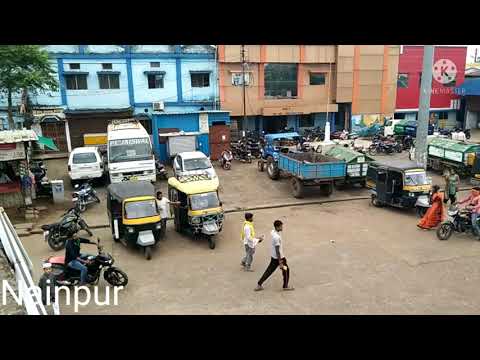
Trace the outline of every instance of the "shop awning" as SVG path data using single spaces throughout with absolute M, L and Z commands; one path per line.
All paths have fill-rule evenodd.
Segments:
M 464 83 L 461 85 L 455 88 L 455 93 L 460 96 L 480 96 L 480 78 L 472 78 L 470 79 L 465 79 Z
M 59 151 L 59 150 L 52 139 L 47 137 L 39 136 L 38 137 L 38 143 L 45 146 L 50 149 L 55 151 Z

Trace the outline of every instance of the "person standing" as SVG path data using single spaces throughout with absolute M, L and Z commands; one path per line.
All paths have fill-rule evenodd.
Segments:
M 251 271 L 251 264 L 252 264 L 256 246 L 263 241 L 264 236 L 263 235 L 258 238 L 255 237 L 255 232 L 253 224 L 253 213 L 245 213 L 245 221 L 243 225 L 241 236 L 245 249 L 245 255 L 241 262 L 241 264 L 244 268 L 245 271 Z
M 160 212 L 161 222 L 161 235 L 162 239 L 165 235 L 166 231 L 166 224 L 167 220 L 169 217 L 169 204 L 174 205 L 180 205 L 180 202 L 171 202 L 168 198 L 164 197 L 162 191 L 157 191 L 156 196 L 157 194 L 157 200 L 156 200 L 158 208 Z
M 51 267 L 51 263 L 45 262 L 42 267 L 44 272 L 39 281 L 38 286 L 41 291 L 41 296 L 42 302 L 45 306 L 50 305 L 52 306 L 53 314 L 56 315 L 60 314 L 59 310 L 59 306 L 56 298 L 55 289 L 55 277 L 53 273 Z
M 451 206 L 452 205 L 456 202 L 456 195 L 459 189 L 460 178 L 459 177 L 453 169 L 451 169 L 444 175 L 445 179 L 446 186 L 445 189 L 445 193 L 444 202 L 446 205 L 450 199 Z
M 438 190 L 440 189 L 438 185 L 434 185 L 432 188 L 431 203 L 431 207 L 430 207 L 417 225 L 420 228 L 425 230 L 434 228 L 438 226 L 442 222 L 445 217 L 445 212 L 443 204 L 443 194 Z
M 281 268 L 283 279 L 283 290 L 287 291 L 290 290 L 294 290 L 294 288 L 289 286 L 289 282 L 290 270 L 285 256 L 283 250 L 283 245 L 282 240 L 281 233 L 283 229 L 283 223 L 279 220 L 274 220 L 274 228 L 271 232 L 272 249 L 271 254 L 271 259 L 270 263 L 262 276 L 258 282 L 257 287 L 253 290 L 258 291 L 264 290 L 263 284 L 277 268 Z

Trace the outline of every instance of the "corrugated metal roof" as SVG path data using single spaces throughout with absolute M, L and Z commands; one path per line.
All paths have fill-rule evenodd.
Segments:
M 434 146 L 445 149 L 453 151 L 462 152 L 470 152 L 476 149 L 480 149 L 480 145 L 479 144 L 467 143 L 457 141 L 443 138 L 433 138 L 429 141 L 428 145 L 430 146 Z
M 14 143 L 30 141 L 37 141 L 38 139 L 37 135 L 36 134 L 33 130 L 7 130 L 3 131 L 0 131 L 0 143 Z

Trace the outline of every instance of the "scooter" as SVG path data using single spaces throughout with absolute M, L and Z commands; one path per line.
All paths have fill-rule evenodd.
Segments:
M 100 203 L 100 199 L 97 196 L 96 192 L 93 188 L 89 182 L 86 182 L 81 185 L 75 184 L 75 190 L 72 194 L 73 201 L 77 203 L 80 212 L 84 212 L 88 204 L 95 203 Z
M 81 216 L 78 206 L 67 211 L 62 217 L 60 221 L 55 223 L 42 225 L 41 228 L 44 232 L 44 238 L 52 250 L 58 251 L 64 248 L 67 239 L 71 237 L 76 233 L 82 230 L 86 231 L 91 237 L 93 234 L 90 230 L 89 226 Z
M 231 168 L 231 163 L 233 159 L 233 155 L 231 151 L 229 150 L 224 150 L 221 155 L 220 159 L 219 160 L 221 167 L 226 170 L 230 170 Z
M 439 240 L 448 240 L 454 232 L 464 233 L 467 232 L 474 233 L 473 227 L 471 221 L 471 210 L 467 209 L 459 209 L 458 206 L 453 205 L 448 209 L 447 213 L 450 219 L 442 223 L 437 230 L 436 235 Z
M 167 168 L 166 170 L 165 166 L 158 160 L 155 161 L 156 171 L 156 175 L 161 178 L 166 180 L 168 177 Z
M 100 245 L 100 239 L 97 237 L 97 255 L 91 255 L 85 254 L 81 256 L 82 259 L 87 261 L 86 265 L 88 269 L 88 273 L 87 280 L 89 284 L 96 285 L 98 284 L 102 271 L 104 279 L 113 286 L 126 286 L 128 283 L 128 277 L 126 273 L 120 269 L 113 266 L 114 262 L 114 258 L 110 254 L 103 252 L 103 246 Z M 58 256 L 54 257 L 49 257 L 46 262 L 50 263 L 52 266 L 52 271 L 55 276 L 57 285 L 62 286 L 77 286 L 80 282 L 80 271 L 67 266 L 64 256 Z

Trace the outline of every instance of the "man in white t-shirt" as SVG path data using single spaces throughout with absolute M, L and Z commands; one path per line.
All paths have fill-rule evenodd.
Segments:
M 283 290 L 287 291 L 290 290 L 294 290 L 294 288 L 288 285 L 290 272 L 287 263 L 283 250 L 282 238 L 281 237 L 281 232 L 283 228 L 283 223 L 279 220 L 274 220 L 274 230 L 271 231 L 272 248 L 271 253 L 271 259 L 270 263 L 262 276 L 258 282 L 255 291 L 260 291 L 264 289 L 262 285 L 278 267 L 282 270 L 283 282 Z
M 161 220 L 161 236 L 164 237 L 166 230 L 166 224 L 167 220 L 170 216 L 169 211 L 169 205 L 180 205 L 180 202 L 171 202 L 168 198 L 164 197 L 161 191 L 157 191 L 157 201 L 156 199 L 158 209 L 159 209 Z

